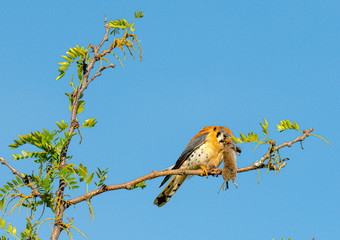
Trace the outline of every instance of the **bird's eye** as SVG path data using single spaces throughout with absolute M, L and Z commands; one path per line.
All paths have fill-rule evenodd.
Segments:
M 224 134 L 224 136 L 223 134 L 224 138 L 227 138 L 227 135 Z

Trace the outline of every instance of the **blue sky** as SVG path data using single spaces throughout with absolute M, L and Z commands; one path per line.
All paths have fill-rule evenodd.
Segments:
M 277 133 L 275 125 L 282 119 L 297 121 L 304 130 L 312 127 L 333 145 L 329 146 L 319 138 L 309 137 L 304 143 L 304 151 L 297 145 L 281 151 L 281 155 L 291 159 L 285 169 L 277 175 L 261 171 L 261 183 L 257 184 L 258 176 L 256 171 L 239 174 L 237 180 L 239 188 L 217 194 L 223 181 L 221 177 L 208 179 L 195 177 L 186 182 L 166 206 L 157 209 L 152 203 L 161 190 L 158 186 L 162 179 L 147 181 L 147 188 L 132 191 L 120 190 L 103 194 L 91 200 L 96 216 L 94 222 L 88 221 L 88 208 L 85 203 L 78 204 L 77 210 L 70 209 L 65 213 L 74 218 L 74 224 L 91 239 L 206 239 L 212 237 L 239 239 L 313 239 L 333 239 L 340 234 L 339 145 L 337 130 L 340 114 L 339 53 L 340 5 L 338 1 L 308 1 L 186 1 L 95 1 L 85 3 L 81 1 L 33 1 L 25 2 L 1 1 L 1 59 L 0 105 L 1 116 L 0 155 L 10 161 L 12 153 L 8 146 L 18 135 L 45 128 L 54 129 L 56 121 L 69 120 L 68 100 L 63 92 L 70 91 L 69 76 L 56 82 L 57 64 L 68 48 L 77 45 L 88 47 L 89 43 L 98 44 L 104 33 L 103 22 L 105 13 L 110 21 L 119 18 L 133 19 L 133 11 L 143 11 L 145 17 L 134 24 L 143 49 L 143 63 L 128 57 L 124 69 L 118 65 L 115 69 L 104 72 L 85 92 L 85 111 L 78 116 L 80 121 L 94 117 L 99 121 L 96 128 L 83 131 L 83 142 L 80 146 L 76 137 L 69 150 L 76 164 L 83 162 L 92 170 L 109 167 L 108 185 L 123 183 L 156 170 L 160 170 L 173 165 L 192 137 L 204 126 L 224 125 L 235 133 L 253 131 L 261 134 L 259 123 L 265 117 L 270 124 L 272 137 L 279 143 L 299 136 L 294 132 Z M 238 167 L 249 166 L 266 152 L 263 147 L 253 152 L 254 145 L 241 144 L 242 154 L 238 160 Z M 21 172 L 31 172 L 34 167 L 28 160 L 10 163 Z M 0 167 L 1 185 L 12 176 L 8 169 Z M 41 239 L 47 239 L 50 233 L 47 223 L 40 228 Z M 24 224 L 16 214 L 7 218 L 19 227 Z M 84 189 L 69 193 L 76 197 L 83 193 Z M 82 236 L 74 231 L 75 240 Z M 64 232 L 60 239 L 68 239 Z

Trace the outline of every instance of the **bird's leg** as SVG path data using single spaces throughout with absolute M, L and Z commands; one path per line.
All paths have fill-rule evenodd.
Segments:
M 204 167 L 206 166 L 200 165 L 201 169 L 202 169 L 202 173 L 199 175 L 202 176 L 204 175 L 204 172 L 207 177 L 208 179 L 208 175 L 207 170 L 209 170 L 209 168 Z

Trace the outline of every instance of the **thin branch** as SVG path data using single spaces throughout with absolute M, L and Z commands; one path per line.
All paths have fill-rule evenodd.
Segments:
M 78 203 L 89 199 L 104 192 L 113 190 L 124 189 L 131 190 L 131 187 L 139 183 L 144 181 L 149 180 L 163 176 L 172 175 L 197 175 L 202 176 L 202 170 L 189 170 L 178 169 L 174 170 L 154 171 L 153 172 L 144 176 L 138 178 L 129 182 L 121 184 L 108 186 L 105 185 L 99 189 L 92 191 L 73 199 L 69 200 L 68 203 L 69 205 L 73 205 Z M 237 169 L 238 173 L 250 171 L 258 169 L 266 168 L 270 170 L 274 170 L 268 164 L 264 164 L 264 161 L 270 157 L 270 154 L 266 154 L 266 155 L 252 165 L 247 167 Z M 291 145 L 297 142 L 301 142 L 313 131 L 313 127 L 311 129 L 303 131 L 303 135 L 298 137 L 290 142 L 285 142 L 282 144 L 275 147 L 275 150 L 278 150 L 284 147 L 291 147 Z M 216 169 L 214 170 L 208 170 L 208 175 L 214 175 L 214 176 L 222 174 L 222 169 Z M 279 163 L 286 162 L 281 165 L 281 168 L 285 167 L 288 159 L 284 159 Z
M 101 48 L 104 43 L 105 42 L 109 40 L 108 36 L 110 29 L 110 28 L 107 22 L 107 15 L 105 15 L 105 21 L 104 19 L 105 24 L 104 27 L 106 28 L 106 32 L 103 39 L 99 45 L 98 48 L 98 50 Z
M 291 147 L 293 143 L 300 142 L 302 143 L 306 137 L 310 136 L 310 133 L 315 129 L 311 128 L 307 130 L 305 130 L 303 131 L 303 135 L 298 137 L 295 139 L 287 143 L 288 142 L 285 142 L 282 144 L 275 147 L 275 151 L 276 151 L 284 147 Z M 265 160 L 269 159 L 270 155 L 268 152 L 267 154 L 263 156 L 260 160 L 254 163 L 254 166 L 257 167 L 261 166 Z
M 31 177 L 27 176 L 25 177 L 21 174 L 15 169 L 11 166 L 9 164 L 4 158 L 0 157 L 0 160 L 1 164 L 6 165 L 12 172 L 14 174 L 18 176 L 32 189 L 33 193 L 33 195 L 38 196 L 42 196 L 42 195 L 38 190 L 34 184 L 31 180 Z
M 202 170 L 191 170 L 175 169 L 177 170 L 154 171 L 148 174 L 126 183 L 108 186 L 104 185 L 99 189 L 95 190 L 73 199 L 72 199 L 67 202 L 71 205 L 77 204 L 78 203 L 89 199 L 104 192 L 109 191 L 124 189 L 131 190 L 132 186 L 144 181 L 149 180 L 160 177 L 170 175 L 195 175 L 203 177 L 207 176 L 204 174 L 202 174 Z M 216 169 L 212 170 L 207 170 L 208 175 L 217 176 L 222 174 L 222 169 Z M 241 168 L 240 167 L 237 171 L 238 173 L 245 172 L 253 170 L 258 169 L 252 165 L 252 166 Z M 261 167 L 259 168 L 265 168 L 265 166 Z
M 95 79 L 96 77 L 100 76 L 102 71 L 106 69 L 112 67 L 110 68 L 114 68 L 115 66 L 115 64 L 111 63 L 108 65 L 100 68 L 97 73 L 93 76 L 91 78 L 88 82 L 89 83 Z

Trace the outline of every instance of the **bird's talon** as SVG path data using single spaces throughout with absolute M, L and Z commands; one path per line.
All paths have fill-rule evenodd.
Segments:
M 210 170 L 202 165 L 200 165 L 201 169 L 202 169 L 202 173 L 199 175 L 202 176 L 205 174 L 208 179 L 208 174 L 207 170 Z

